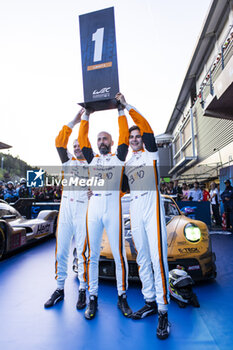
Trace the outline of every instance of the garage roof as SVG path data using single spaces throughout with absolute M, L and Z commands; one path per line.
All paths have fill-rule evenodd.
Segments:
M 216 41 L 216 37 L 218 37 L 222 30 L 230 11 L 230 4 L 228 0 L 213 0 L 206 18 L 198 40 L 190 63 L 182 85 L 181 89 L 172 114 L 166 129 L 165 133 L 172 133 L 180 117 L 181 113 L 184 109 L 190 96 L 190 91 L 192 87 L 196 82 L 196 80 L 202 71 L 207 60 L 214 47 Z

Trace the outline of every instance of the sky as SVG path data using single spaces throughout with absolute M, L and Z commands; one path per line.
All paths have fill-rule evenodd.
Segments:
M 77 103 L 83 100 L 83 93 L 79 28 L 79 15 L 114 6 L 120 91 L 124 94 L 128 103 L 134 106 L 147 118 L 156 135 L 164 133 L 170 118 L 207 13 L 212 1 L 208 0 L 134 0 L 36 0 L 8 0 L 0 3 L 0 45 L 1 49 L 0 62 L 0 141 L 13 146 L 8 152 L 34 166 L 59 165 L 60 161 L 55 146 L 55 138 L 64 124 L 72 120 L 81 107 Z M 98 111 L 91 116 L 89 138 L 93 148 L 97 153 L 96 140 L 97 133 L 103 130 L 110 132 L 117 146 L 118 133 L 117 110 Z M 78 133 L 78 125 L 73 130 L 68 147 L 72 152 L 72 144 Z M 129 125 L 133 124 L 129 117 Z

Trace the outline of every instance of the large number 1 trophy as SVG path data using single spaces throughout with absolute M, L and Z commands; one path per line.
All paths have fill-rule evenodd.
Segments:
M 117 104 L 115 96 L 119 89 L 118 75 L 117 56 L 115 31 L 114 8 L 109 8 L 79 16 L 80 26 L 81 53 L 82 59 L 83 86 L 84 92 L 84 102 L 79 104 L 86 108 L 90 108 L 95 111 L 116 108 Z

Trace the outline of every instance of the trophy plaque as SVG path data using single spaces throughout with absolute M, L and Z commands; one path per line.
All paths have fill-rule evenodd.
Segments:
M 115 98 L 116 93 L 119 92 L 118 67 L 117 62 L 117 55 L 115 29 L 114 8 L 110 7 L 102 10 L 85 14 L 79 16 L 81 49 L 82 67 L 83 82 L 84 102 L 79 104 L 84 107 L 92 109 L 94 111 L 117 108 L 117 102 Z

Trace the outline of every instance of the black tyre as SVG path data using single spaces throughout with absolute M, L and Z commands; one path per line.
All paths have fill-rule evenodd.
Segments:
M 174 296 L 170 295 L 171 299 L 172 300 L 176 302 L 180 308 L 186 308 L 187 304 L 175 298 Z
M 199 308 L 200 306 L 199 302 L 197 298 L 196 294 L 193 294 L 192 298 L 191 299 L 191 304 L 195 307 Z
M 4 230 L 2 226 L 0 226 L 0 259 L 2 258 L 5 252 L 6 246 L 6 236 Z

